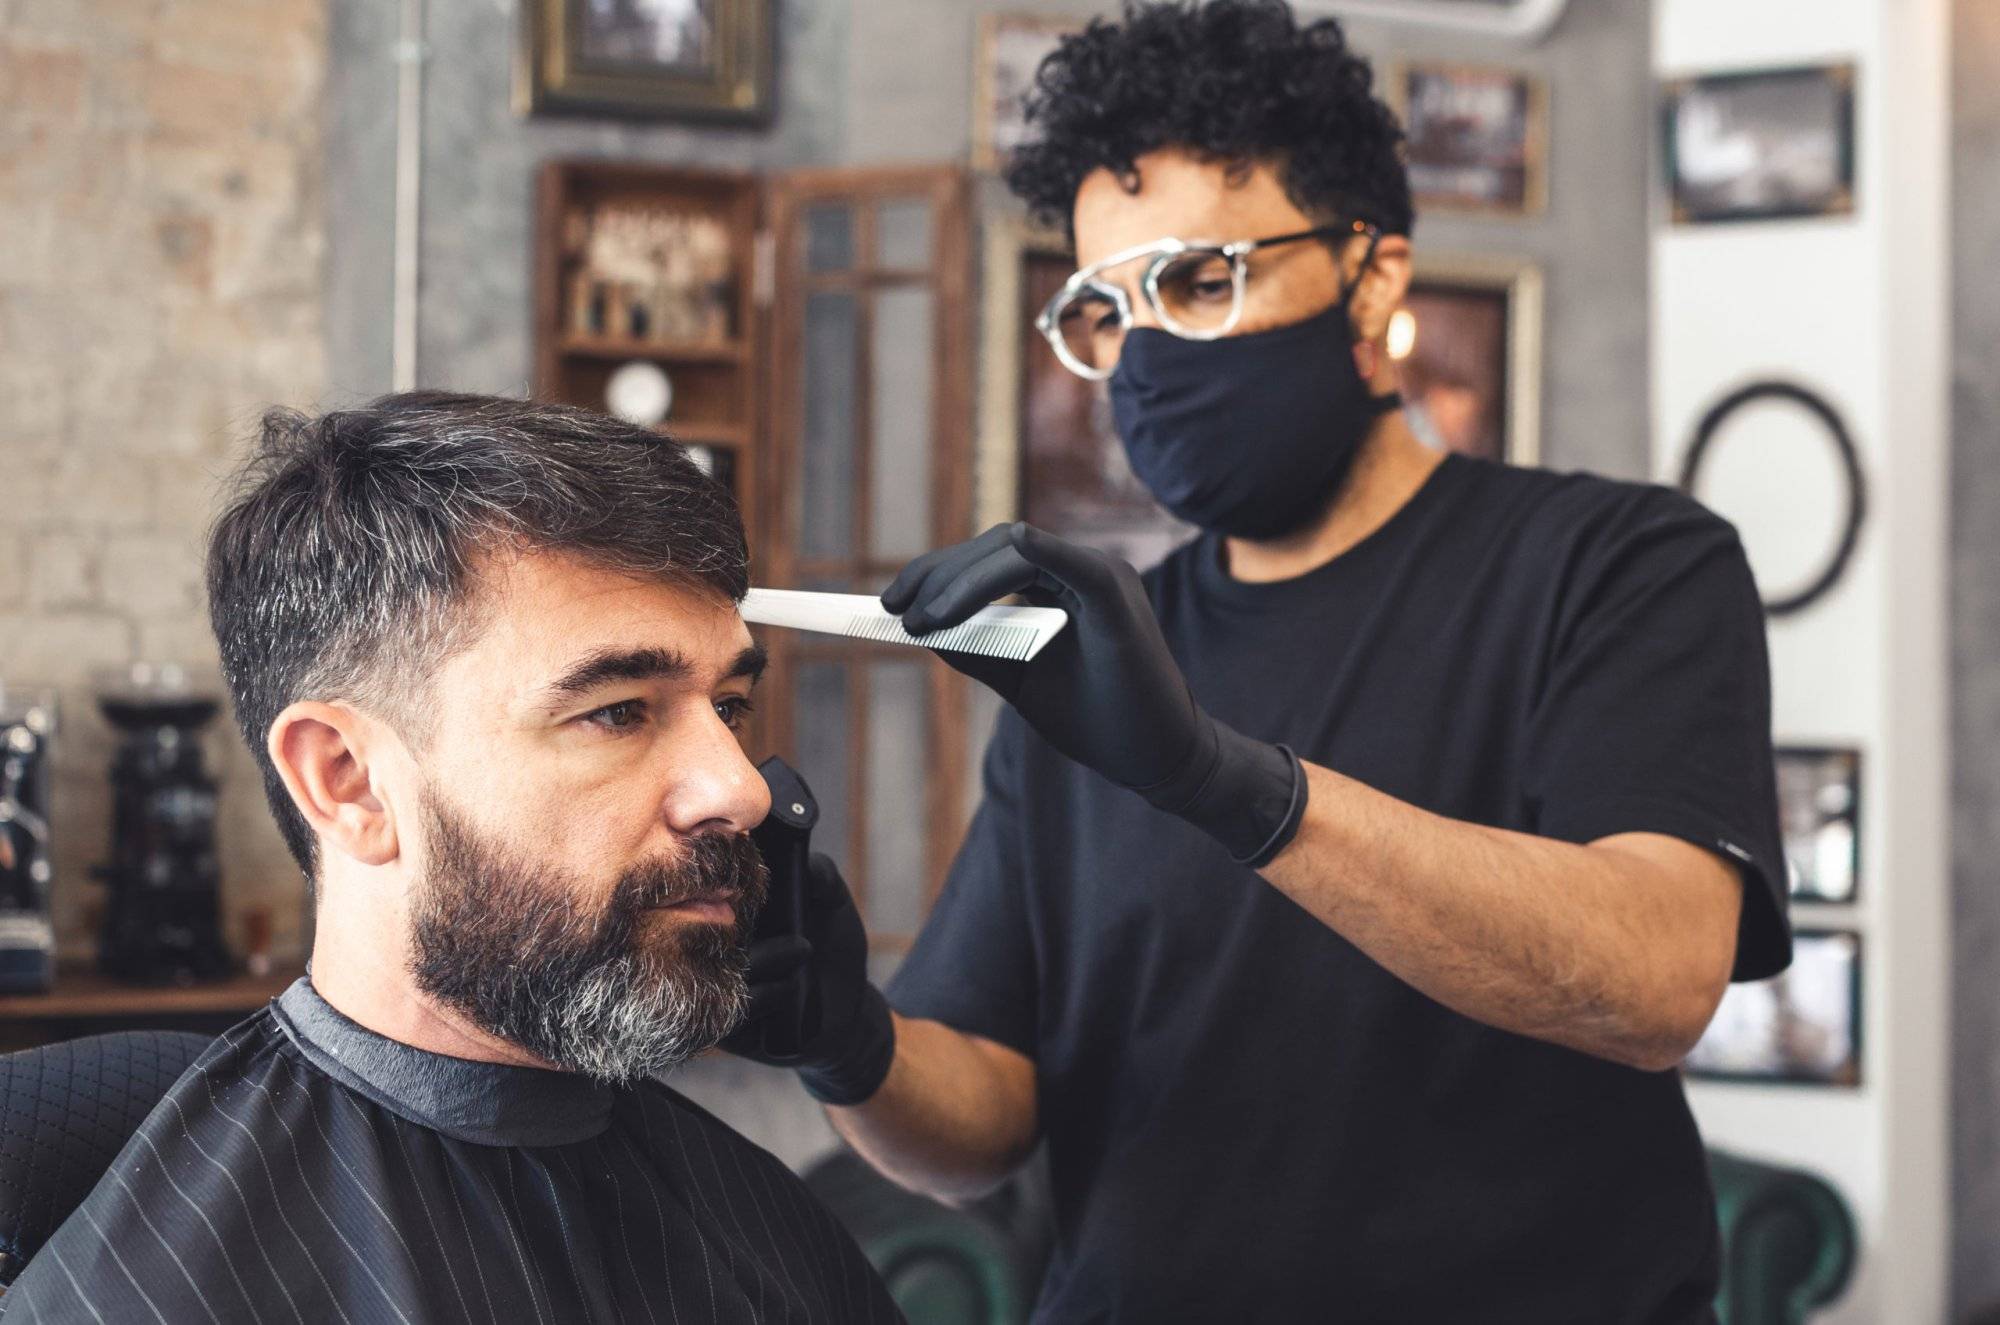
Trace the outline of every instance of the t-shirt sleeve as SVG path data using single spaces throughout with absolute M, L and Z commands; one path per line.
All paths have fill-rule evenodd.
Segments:
M 1657 489 L 1634 501 L 1582 546 L 1558 611 L 1550 665 L 1529 723 L 1527 784 L 1542 835 L 1580 843 L 1626 832 L 1660 832 L 1715 851 L 1740 869 L 1745 884 L 1733 979 L 1758 979 L 1783 970 L 1790 960 L 1786 875 L 1779 828 L 1771 731 L 1770 680 L 1763 609 L 1741 544 L 1731 526 L 1683 495 Z
M 888 986 L 888 1001 L 905 1016 L 939 1021 L 961 1031 L 991 1039 L 1032 1057 L 1036 1054 L 1038 972 L 1025 902 L 1026 876 L 1021 786 L 1026 728 L 1015 713 L 1003 710 L 983 763 L 983 798 L 927 923 Z

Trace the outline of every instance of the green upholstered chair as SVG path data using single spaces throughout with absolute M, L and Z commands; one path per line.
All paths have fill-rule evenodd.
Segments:
M 1856 1257 L 1855 1227 L 1846 1203 L 1831 1185 L 1813 1173 L 1759 1162 L 1718 1150 L 1709 1151 L 1709 1162 L 1723 1240 L 1723 1275 L 1716 1306 L 1722 1325 L 1803 1325 L 1811 1311 L 1834 1300 L 1847 1287 Z
M 993 1197 L 962 1209 L 949 1208 L 897 1187 L 852 1154 L 839 1152 L 822 1161 L 805 1175 L 808 1184 L 855 1235 L 913 1325 L 1018 1325 L 1028 1317 L 1047 1260 L 1050 1236 L 1046 1173 L 1036 1166 Z M 1855 1256 L 1855 1229 L 1846 1205 L 1831 1185 L 1814 1175 L 1711 1150 L 1710 1163 L 1723 1242 L 1723 1276 L 1716 1306 L 1722 1325 L 1803 1325 L 1810 1311 L 1837 1298 L 1850 1277 Z
M 1040 1200 L 1036 1174 L 1012 1182 L 993 1197 L 956 1210 L 896 1186 L 855 1155 L 844 1151 L 827 1156 L 804 1175 L 805 1182 L 857 1239 L 912 1325 L 1017 1325 L 1028 1318 L 1045 1264 L 1049 1232 L 1046 1200 Z

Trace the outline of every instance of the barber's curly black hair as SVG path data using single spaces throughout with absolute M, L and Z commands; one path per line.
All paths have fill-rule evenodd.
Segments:
M 1150 4 L 1127 0 L 1119 23 L 1096 18 L 1083 32 L 1067 38 L 1040 64 L 1025 109 L 1034 140 L 1011 154 L 1005 180 L 1042 221 L 1068 226 L 1078 185 L 1099 167 L 1130 177 L 1137 157 L 1166 146 L 1232 162 L 1273 161 L 1293 202 L 1310 217 L 1366 220 L 1388 233 L 1408 234 L 1415 218 L 1401 147 L 1403 136 L 1394 114 L 1375 94 L 1369 62 L 1351 50 L 1337 21 L 1325 19 L 1301 25 L 1283 0 L 1167 0 Z

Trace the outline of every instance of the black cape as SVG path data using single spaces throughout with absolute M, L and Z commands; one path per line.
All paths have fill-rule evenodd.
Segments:
M 293 1322 L 462 1322 L 716 1325 L 720 1322 L 894 1322 L 903 1318 L 857 1244 L 782 1163 L 664 1085 L 612 1088 L 575 1075 L 442 1057 L 382 1037 L 341 1016 L 302 979 L 271 1005 L 219 1038 L 172 1088 L 84 1203 L 39 1252 L 1 1303 L 7 1325 L 41 1322 Z

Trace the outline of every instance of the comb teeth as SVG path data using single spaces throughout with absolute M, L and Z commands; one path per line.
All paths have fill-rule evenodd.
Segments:
M 926 648 L 966 652 L 1024 662 L 1031 656 L 1037 636 L 1032 628 L 1003 624 L 971 622 L 918 637 L 910 635 L 895 617 L 858 615 L 851 618 L 844 632 L 848 636 L 882 642 L 913 645 Z

